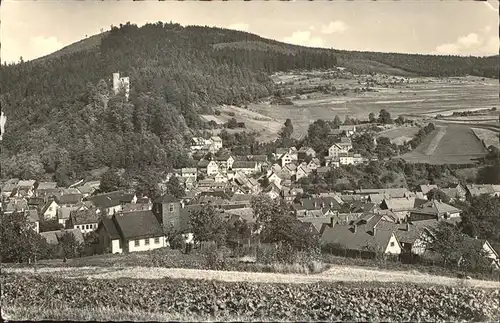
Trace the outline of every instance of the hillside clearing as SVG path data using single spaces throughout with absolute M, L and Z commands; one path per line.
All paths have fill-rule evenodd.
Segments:
M 286 283 L 299 284 L 321 282 L 335 282 L 339 281 L 352 282 L 395 282 L 454 286 L 463 281 L 462 279 L 439 276 L 435 276 L 413 271 L 394 271 L 371 269 L 349 266 L 332 265 L 330 269 L 322 273 L 311 275 L 244 272 L 205 270 L 177 268 L 158 268 L 136 267 L 111 268 L 91 267 L 70 268 L 66 267 L 46 268 L 3 268 L 4 273 L 19 273 L 39 275 L 52 275 L 65 278 L 112 279 L 122 278 L 151 279 L 173 278 L 211 280 L 230 282 L 275 283 Z M 471 279 L 466 282 L 470 287 L 487 288 L 500 288 L 500 282 L 487 281 Z
M 415 163 L 446 164 L 475 164 L 476 160 L 485 156 L 488 152 L 481 141 L 467 125 L 454 125 L 450 124 L 445 127 L 437 125 L 436 129 L 423 139 L 422 143 L 414 150 L 401 157 L 408 162 Z

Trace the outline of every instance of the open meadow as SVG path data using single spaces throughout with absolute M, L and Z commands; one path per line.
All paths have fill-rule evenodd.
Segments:
M 272 105 L 268 102 L 249 104 L 249 110 L 271 118 L 281 124 L 287 117 L 292 120 L 294 127 L 294 136 L 300 139 L 305 133 L 310 123 L 318 119 L 333 120 L 336 114 L 343 120 L 346 116 L 362 119 L 367 119 L 371 111 L 377 115 L 381 109 L 386 109 L 394 117 L 400 115 L 421 118 L 432 118 L 439 114 L 450 114 L 456 111 L 487 109 L 498 106 L 498 80 L 483 79 L 472 77 L 448 79 L 426 78 L 416 78 L 416 81 L 409 84 L 400 85 L 393 88 L 373 88 L 380 92 L 349 93 L 345 96 L 332 94 L 316 94 L 313 99 L 293 100 L 294 105 Z M 337 87 L 345 86 L 347 80 L 328 80 Z

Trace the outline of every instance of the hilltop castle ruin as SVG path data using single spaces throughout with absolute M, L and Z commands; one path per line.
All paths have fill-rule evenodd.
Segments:
M 124 87 L 126 99 L 128 100 L 129 97 L 130 85 L 129 77 L 120 77 L 120 75 L 117 71 L 117 73 L 113 73 L 113 89 L 115 96 L 120 91 L 121 87 Z

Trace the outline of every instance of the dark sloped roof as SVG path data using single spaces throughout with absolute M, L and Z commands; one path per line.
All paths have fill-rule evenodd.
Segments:
M 57 187 L 57 183 L 55 182 L 40 182 L 38 185 L 37 190 L 52 189 L 56 188 Z
M 87 200 L 92 202 L 96 207 L 101 208 L 107 208 L 115 206 L 124 203 L 130 203 L 135 195 L 133 192 L 119 191 L 116 191 L 107 193 L 103 194 L 100 194 L 87 198 Z
M 256 161 L 235 161 L 232 166 L 233 169 L 242 168 L 255 168 L 256 166 Z
M 56 196 L 56 200 L 58 204 L 76 204 L 82 201 L 83 197 L 84 196 L 80 193 L 78 194 L 68 194 L 58 195 Z
M 46 239 L 48 243 L 53 244 L 58 244 L 60 240 L 64 234 L 69 233 L 73 235 L 78 243 L 84 243 L 84 240 L 82 232 L 78 229 L 65 229 L 56 231 L 41 232 L 40 235 Z
M 123 213 L 119 213 L 114 215 L 113 219 L 115 219 L 117 226 L 119 230 L 122 234 L 125 239 L 136 239 L 152 237 L 160 237 L 164 235 L 162 226 L 158 221 L 152 212 L 153 211 L 147 210 L 149 211 L 140 211 Z
M 98 223 L 100 218 L 96 213 L 96 209 L 82 209 L 84 210 L 72 211 L 70 213 L 70 217 L 74 225 L 85 224 L 94 223 Z
M 322 241 L 326 243 L 331 243 L 340 245 L 349 250 L 354 250 L 367 251 L 368 249 L 375 248 L 380 249 L 383 253 L 396 227 L 395 224 L 387 221 L 381 220 L 375 226 L 376 229 L 374 234 L 372 233 L 373 228 L 369 225 L 363 225 L 361 224 L 356 226 L 356 230 L 353 230 L 353 225 L 346 224 L 346 225 L 335 224 L 333 228 L 329 226 L 325 226 L 321 238 Z
M 179 199 L 175 198 L 174 196 L 169 194 L 165 194 L 165 195 L 155 198 L 154 202 L 157 203 L 172 203 L 179 202 Z
M 120 239 L 120 235 L 117 228 L 115 223 L 112 219 L 108 218 L 103 218 L 100 225 L 102 225 L 105 229 L 112 240 L 116 239 Z

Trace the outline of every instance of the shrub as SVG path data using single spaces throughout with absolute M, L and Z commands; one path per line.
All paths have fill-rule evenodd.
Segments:
M 181 251 L 184 247 L 185 243 L 185 241 L 181 234 L 177 233 L 176 233 L 169 235 L 169 244 L 172 250 L 173 249 L 177 249 L 175 250 L 181 249 Z
M 204 243 L 201 251 L 203 256 L 205 268 L 207 269 L 218 270 L 224 269 L 226 265 L 227 248 L 224 247 L 218 248 L 216 242 L 208 242 Z

